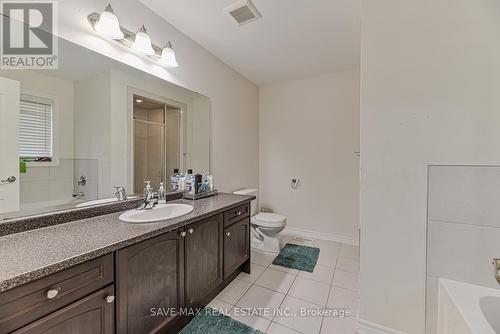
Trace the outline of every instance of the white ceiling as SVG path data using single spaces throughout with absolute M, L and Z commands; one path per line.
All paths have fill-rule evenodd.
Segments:
M 264 18 L 239 27 L 223 9 L 238 0 L 139 0 L 198 43 L 256 84 L 261 85 L 309 77 L 348 69 L 359 68 L 360 60 L 361 9 L 360 0 L 252 0 Z

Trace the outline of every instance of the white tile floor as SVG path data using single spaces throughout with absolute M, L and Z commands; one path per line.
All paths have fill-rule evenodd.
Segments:
M 211 302 L 208 306 L 221 310 L 231 317 L 265 333 L 274 334 L 300 333 L 307 334 L 354 334 L 356 329 L 359 298 L 358 294 L 359 284 L 359 248 L 352 246 L 324 240 L 303 240 L 289 236 L 284 236 L 282 242 L 287 242 L 320 248 L 319 260 L 313 273 L 304 272 L 293 269 L 272 265 L 275 255 L 252 251 L 252 259 L 251 274 L 242 273 Z M 300 315 L 304 309 L 321 310 L 349 309 L 354 314 L 350 317 L 341 318 L 337 316 L 305 315 Z M 297 315 L 291 317 L 290 313 Z

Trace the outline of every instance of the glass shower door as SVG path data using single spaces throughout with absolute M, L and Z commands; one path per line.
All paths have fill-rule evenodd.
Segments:
M 145 181 L 151 181 L 151 185 L 156 191 L 159 187 L 159 183 L 164 181 L 165 141 L 165 129 L 164 124 L 144 120 L 134 119 L 134 193 L 142 193 Z

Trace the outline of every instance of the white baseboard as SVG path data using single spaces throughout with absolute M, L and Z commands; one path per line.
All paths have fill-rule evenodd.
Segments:
M 316 239 L 320 239 L 324 240 L 333 241 L 346 244 L 358 246 L 359 244 L 359 240 L 341 235 L 337 234 L 326 233 L 307 230 L 298 228 L 290 227 L 286 227 L 283 233 L 288 234 L 296 235 L 305 238 Z
M 370 322 L 359 318 L 358 323 L 358 328 L 356 333 L 359 334 L 408 334 L 403 332 L 390 328 Z

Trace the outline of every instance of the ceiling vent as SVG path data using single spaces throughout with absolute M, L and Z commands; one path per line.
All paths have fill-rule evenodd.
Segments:
M 240 25 L 246 24 L 256 20 L 262 17 L 262 16 L 258 11 L 254 4 L 249 0 L 243 0 L 245 1 L 240 1 L 232 5 L 227 7 L 224 11 L 228 14 Z

